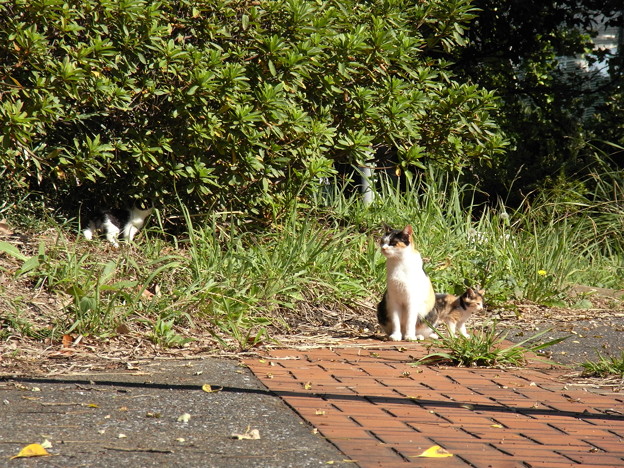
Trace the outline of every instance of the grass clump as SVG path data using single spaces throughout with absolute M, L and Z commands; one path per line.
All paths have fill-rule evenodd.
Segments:
M 547 342 L 533 343 L 552 329 L 544 330 L 518 343 L 510 345 L 505 344 L 508 331 L 496 331 L 496 323 L 482 326 L 480 330 L 475 330 L 470 338 L 459 335 L 443 335 L 438 339 L 433 340 L 429 348 L 445 349 L 431 353 L 418 360 L 416 364 L 425 364 L 440 363 L 462 367 L 517 367 L 526 364 L 528 354 L 533 354 L 562 341 L 568 337 L 558 338 Z
M 119 328 L 138 330 L 149 340 L 162 347 L 184 347 L 198 336 L 212 336 L 223 348 L 244 350 L 272 340 L 272 334 L 286 333 L 306 320 L 301 312 L 314 309 L 338 311 L 354 309 L 369 301 L 377 289 L 370 287 L 371 276 L 378 282 L 375 266 L 383 262 L 369 235 L 347 228 L 331 229 L 314 219 L 292 216 L 288 222 L 266 231 L 251 231 L 232 221 L 215 218 L 195 224 L 186 213 L 186 234 L 172 240 L 153 227 L 141 232 L 135 245 L 122 244 L 120 249 L 112 249 L 106 241 L 90 242 L 60 234 L 55 242 L 40 242 L 33 255 L 27 255 L 8 243 L 0 244 L 0 253 L 10 258 L 14 278 L 28 283 L 32 289 L 64 298 L 62 309 L 46 319 L 58 338 L 67 332 L 104 338 L 116 335 Z M 322 315 L 317 311 L 310 319 L 311 324 Z M 0 300 L 9 296 L 0 291 Z M 19 305 L 12 298 L 13 309 Z
M 624 352 L 623 350 L 620 356 L 606 357 L 599 353 L 598 361 L 587 361 L 581 364 L 582 368 L 584 369 L 583 376 L 600 377 L 619 376 L 620 378 L 624 378 Z
M 352 312 L 358 327 L 373 329 L 376 323 L 374 308 L 385 287 L 385 261 L 376 244 L 383 223 L 398 227 L 413 225 L 415 245 L 425 259 L 425 268 L 437 292 L 460 293 L 468 286 L 483 286 L 490 306 L 503 307 L 524 301 L 542 304 L 571 306 L 568 290 L 572 285 L 624 289 L 624 246 L 621 235 L 624 192 L 615 175 L 603 175 L 595 198 L 579 190 L 535 198 L 517 209 L 476 204 L 478 188 L 464 185 L 451 176 L 430 171 L 409 180 L 398 189 L 396 182 L 380 175 L 373 183 L 375 198 L 370 206 L 363 203 L 359 194 L 347 195 L 341 186 L 323 185 L 303 215 L 296 205 L 272 224 L 252 227 L 249 220 L 231 213 L 191 214 L 182 206 L 183 222 L 174 235 L 166 231 L 158 210 L 133 244 L 114 251 L 104 242 L 89 242 L 74 238 L 75 225 L 56 226 L 56 235 L 23 246 L 0 240 L 0 275 L 13 280 L 0 282 L 0 305 L 11 318 L 0 337 L 8 340 L 14 334 L 25 336 L 46 329 L 46 336 L 73 333 L 108 338 L 123 324 L 162 347 L 188 346 L 190 339 L 211 336 L 223 347 L 245 350 L 304 325 L 308 331 L 324 325 L 340 325 L 342 312 Z M 501 366 L 523 364 L 527 352 L 536 352 L 548 345 L 530 345 L 539 335 L 512 346 L 505 345 L 506 335 L 489 326 L 474 334 L 473 339 L 446 337 L 439 339 L 437 358 L 463 366 L 478 365 Z M 59 304 L 56 315 L 40 313 L 29 298 L 42 291 Z M 24 288 L 16 292 L 17 282 Z

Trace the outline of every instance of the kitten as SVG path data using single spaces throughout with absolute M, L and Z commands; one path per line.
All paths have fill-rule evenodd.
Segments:
M 471 338 L 466 329 L 466 323 L 473 313 L 483 310 L 483 298 L 484 290 L 469 288 L 459 297 L 449 294 L 436 294 L 436 302 L 434 310 L 425 317 L 425 321 L 433 325 L 434 327 L 443 324 L 447 326 L 451 336 L 455 336 L 456 331 L 459 330 L 460 334 L 467 338 Z
M 91 240 L 98 231 L 102 231 L 105 235 L 107 240 L 117 248 L 119 247 L 118 240 L 120 236 L 126 241 L 131 242 L 144 223 L 146 218 L 152 213 L 153 207 L 150 201 L 146 200 L 140 200 L 135 202 L 132 208 L 122 209 L 98 210 L 95 216 L 89 220 L 87 227 L 83 230 L 83 234 L 86 239 Z
M 386 258 L 387 282 L 387 288 L 382 299 L 377 308 L 377 319 L 390 340 L 394 341 L 419 339 L 426 333 L 429 328 L 422 320 L 433 308 L 435 303 L 435 296 L 431 282 L 423 269 L 423 263 L 420 253 L 415 250 L 412 240 L 413 228 L 409 225 L 402 230 L 393 230 L 389 228 L 380 241 L 381 251 Z

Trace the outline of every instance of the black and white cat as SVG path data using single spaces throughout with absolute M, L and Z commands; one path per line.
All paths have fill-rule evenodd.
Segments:
M 431 334 L 431 330 L 423 320 L 435 306 L 435 294 L 430 280 L 424 271 L 422 258 L 420 254 L 414 247 L 412 239 L 413 229 L 409 224 L 402 230 L 395 230 L 388 228 L 380 243 L 381 251 L 386 258 L 386 267 L 387 289 L 377 308 L 377 319 L 390 340 L 394 341 L 422 339 Z
M 140 200 L 135 202 L 131 208 L 121 209 L 98 210 L 93 217 L 89 219 L 87 226 L 83 231 L 83 236 L 90 241 L 98 232 L 102 232 L 113 246 L 119 247 L 118 240 L 121 238 L 128 242 L 132 241 L 134 237 L 142 227 L 146 219 L 153 212 L 153 204 L 148 200 Z

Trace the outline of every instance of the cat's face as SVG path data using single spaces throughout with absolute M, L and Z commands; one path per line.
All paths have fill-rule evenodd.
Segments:
M 484 309 L 484 296 L 483 298 L 484 290 L 482 289 L 468 288 L 462 296 L 463 300 L 467 307 L 475 311 L 479 311 Z
M 380 240 L 380 247 L 382 254 L 388 258 L 397 257 L 407 250 L 413 250 L 412 237 L 413 232 L 412 227 L 409 225 L 402 230 L 397 230 L 387 227 L 386 232 Z
M 137 199 L 136 201 L 135 199 L 134 207 L 139 210 L 143 211 L 147 211 L 151 212 L 153 208 L 153 202 L 149 199 Z

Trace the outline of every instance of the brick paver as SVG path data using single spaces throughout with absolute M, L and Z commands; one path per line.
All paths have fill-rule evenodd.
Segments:
M 595 393 L 578 387 L 568 388 L 558 379 L 563 371 L 541 364 L 522 369 L 496 369 L 412 366 L 413 361 L 425 354 L 425 348 L 419 343 L 388 343 L 363 340 L 329 348 L 300 350 L 292 349 L 271 350 L 264 359 L 251 359 L 244 361 L 260 380 L 360 467 L 422 466 L 427 467 L 540 467 L 559 468 L 575 466 L 608 467 L 624 466 L 624 395 L 617 393 Z M 447 458 L 426 459 L 415 457 L 432 445 L 439 445 L 455 456 Z

